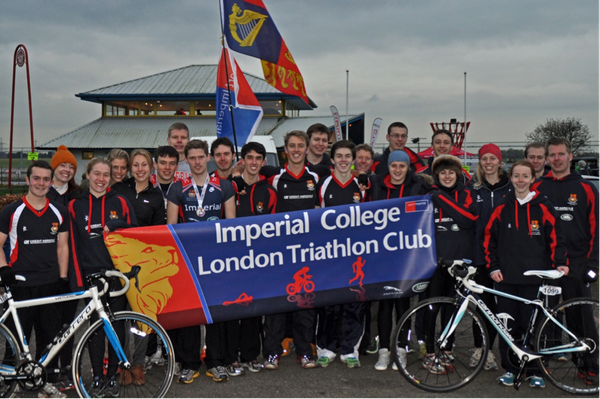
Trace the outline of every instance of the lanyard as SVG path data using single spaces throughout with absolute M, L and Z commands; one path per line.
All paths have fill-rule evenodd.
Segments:
M 196 213 L 199 217 L 203 217 L 205 215 L 205 211 L 203 207 L 203 203 L 209 181 L 209 176 L 207 172 L 205 183 L 203 187 L 202 186 L 202 190 L 201 194 L 199 193 L 195 180 L 192 175 L 191 179 L 198 203 L 198 207 Z

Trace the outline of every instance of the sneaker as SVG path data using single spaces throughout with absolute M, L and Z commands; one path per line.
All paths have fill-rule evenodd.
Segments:
M 374 354 L 378 353 L 379 347 L 379 337 L 377 336 L 373 337 L 375 338 L 372 337 L 368 346 L 367 345 L 366 353 L 369 354 Z
M 288 356 L 292 351 L 294 347 L 293 340 L 292 338 L 285 338 L 282 342 L 283 351 L 282 356 Z
M 439 358 L 439 363 L 446 368 L 446 370 L 450 372 L 454 372 L 455 369 L 454 364 L 455 359 L 454 355 L 450 352 L 443 352 Z
M 239 376 L 244 374 L 244 371 L 241 365 L 237 361 L 225 366 L 225 370 L 228 376 L 235 377 L 235 376 Z
M 317 362 L 317 366 L 320 367 L 325 368 L 329 366 L 330 362 L 330 361 L 329 357 L 326 356 L 322 356 L 318 358 Z
M 104 397 L 119 397 L 119 387 L 117 383 L 116 376 L 112 376 L 107 385 L 105 386 L 103 394 L 104 394 Z
M 361 366 L 361 364 L 358 358 L 351 356 L 353 357 L 348 357 L 346 360 L 346 364 L 348 368 L 360 368 Z
M 470 359 L 469 364 L 470 367 L 473 368 L 477 367 L 481 359 L 482 352 L 482 348 L 474 348 L 473 350 L 473 354 Z
M 496 370 L 498 369 L 498 366 L 495 360 L 495 357 L 491 350 L 489 350 L 488 353 L 483 369 L 487 371 Z
M 176 362 L 175 364 L 174 371 L 174 376 L 180 376 L 182 369 L 181 363 L 180 362 Z
M 76 389 L 75 388 L 74 384 L 69 375 L 61 373 L 60 381 L 56 383 L 53 384 L 56 388 L 62 392 L 72 390 Z
M 397 351 L 398 356 L 398 360 L 402 368 L 406 369 L 407 361 L 407 353 L 406 349 L 402 348 L 398 348 Z M 398 366 L 395 361 L 394 363 L 393 361 L 392 368 L 394 371 L 398 371 Z
M 432 374 L 440 375 L 441 374 L 446 374 L 446 367 L 443 366 L 434 354 L 426 354 L 424 358 L 422 366 Z
M 162 346 L 158 346 L 156 352 L 150 357 L 149 361 L 151 365 L 155 365 L 161 367 L 165 365 L 166 361 L 166 360 L 163 356 L 162 350 Z
M 542 377 L 534 376 L 533 376 L 528 378 L 529 380 L 529 386 L 532 388 L 541 388 L 541 389 L 545 388 L 545 382 L 543 378 Z
M 378 360 L 374 366 L 375 370 L 379 371 L 383 371 L 387 370 L 390 360 L 390 353 L 388 349 L 384 348 L 383 348 L 378 351 Z
M 217 366 L 207 370 L 206 375 L 210 377 L 216 382 L 227 382 L 228 380 L 228 373 L 225 367 L 221 366 Z
M 104 386 L 103 382 L 99 376 L 95 376 L 90 387 L 89 392 L 88 392 L 90 397 L 99 397 L 102 392 Z
M 266 360 L 264 364 L 264 368 L 270 370 L 274 370 L 278 369 L 279 359 L 278 360 L 278 355 L 269 355 L 268 359 Z
M 297 357 L 297 361 L 299 361 L 301 365 L 302 368 L 306 369 L 313 368 L 317 367 L 317 362 L 310 357 L 306 355 L 302 356 L 298 355 Z
M 46 383 L 38 393 L 38 398 L 66 398 L 67 396 L 66 394 L 62 393 L 53 385 L 49 383 Z
M 137 386 L 140 386 L 145 384 L 145 382 L 144 365 L 141 365 L 137 364 L 132 366 L 131 371 L 132 383 Z
M 578 369 L 577 376 L 578 378 L 583 379 L 585 384 L 588 385 L 593 385 L 598 386 L 599 383 L 598 374 L 593 372 L 586 371 L 582 369 Z
M 255 373 L 259 372 L 263 369 L 263 365 L 261 364 L 255 359 L 250 362 L 246 362 L 240 363 L 241 367 L 246 368 L 251 372 Z
M 178 380 L 179 383 L 189 384 L 193 382 L 195 378 L 199 377 L 200 374 L 198 370 L 184 369 L 180 372 Z
M 513 386 L 514 384 L 514 379 L 515 377 L 513 373 L 507 372 L 506 373 L 499 377 L 498 377 L 496 381 L 501 385 L 509 386 Z
M 558 353 L 553 355 L 553 359 L 556 361 L 563 362 L 567 361 L 568 359 L 565 353 Z

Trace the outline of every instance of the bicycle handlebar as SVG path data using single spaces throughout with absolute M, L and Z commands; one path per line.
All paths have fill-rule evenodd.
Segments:
M 452 265 L 448 267 L 448 271 L 450 275 L 461 281 L 466 288 L 473 292 L 481 294 L 485 291 L 481 288 L 473 281 L 470 278 L 476 274 L 477 268 L 473 266 L 470 266 L 470 262 L 463 260 L 452 260 Z M 448 261 L 443 261 L 443 265 L 448 265 Z
M 130 284 L 130 279 L 135 277 L 136 281 L 135 284 L 139 291 L 139 284 L 137 276 L 141 267 L 137 265 L 131 267 L 131 272 L 123 273 L 118 270 L 104 270 L 97 274 L 96 278 L 100 279 L 103 283 L 104 287 L 102 291 L 98 292 L 101 297 L 107 292 L 109 286 L 109 282 L 103 277 L 111 278 L 116 277 L 123 281 L 124 283 L 123 287 L 119 290 L 115 291 L 111 291 L 107 294 L 111 297 L 119 296 L 125 294 L 129 290 Z

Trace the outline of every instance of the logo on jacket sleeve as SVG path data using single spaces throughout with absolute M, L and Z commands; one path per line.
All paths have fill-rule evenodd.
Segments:
M 570 194 L 568 201 L 568 204 L 571 205 L 577 205 L 577 194 Z
M 110 218 L 112 219 L 116 219 L 118 218 L 117 213 L 116 211 L 110 211 Z
M 258 212 L 262 213 L 263 209 L 263 204 L 262 202 L 258 202 L 257 206 L 256 207 L 256 208 Z

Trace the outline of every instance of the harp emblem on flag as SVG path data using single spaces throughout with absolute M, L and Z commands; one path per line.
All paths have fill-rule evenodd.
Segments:
M 234 4 L 232 8 L 232 12 L 229 16 L 229 27 L 232 37 L 243 47 L 251 47 L 255 40 L 267 16 L 254 11 L 248 10 L 242 11 L 238 5 Z

